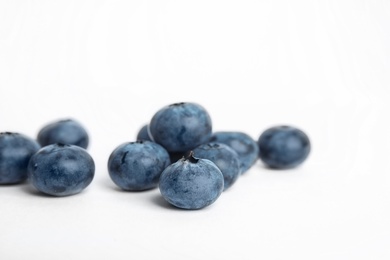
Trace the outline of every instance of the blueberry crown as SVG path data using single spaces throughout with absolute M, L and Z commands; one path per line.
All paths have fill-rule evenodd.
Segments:
M 194 157 L 193 155 L 193 151 L 192 152 L 191 150 L 187 156 L 183 156 L 183 160 L 182 158 L 183 161 L 187 161 L 191 163 L 196 163 L 200 160 L 199 159 Z
M 187 103 L 183 102 L 178 102 L 180 103 L 176 103 L 169 105 L 170 107 L 181 106 Z

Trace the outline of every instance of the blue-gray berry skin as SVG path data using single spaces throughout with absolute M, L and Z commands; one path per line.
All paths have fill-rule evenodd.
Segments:
M 264 164 L 271 168 L 282 169 L 286 169 L 295 167 L 302 163 L 309 155 L 311 147 L 308 136 L 302 131 L 294 127 L 288 126 L 277 126 L 268 129 L 262 133 L 258 140 L 259 150 L 260 150 L 259 155 Z
M 28 174 L 29 180 L 36 189 L 46 194 L 54 196 L 66 196 L 76 194 L 80 192 L 88 186 L 93 180 L 95 169 L 95 165 L 93 160 L 86 150 L 78 146 L 61 144 L 52 144 L 42 148 L 31 157 L 28 167 Z
M 151 189 L 157 187 L 160 176 L 164 169 L 170 164 L 170 160 L 168 152 L 161 146 L 153 142 L 140 140 L 139 141 L 122 144 L 113 151 L 109 158 L 108 165 L 109 174 L 114 183 L 123 190 L 133 191 L 137 191 Z
M 240 164 L 241 174 L 245 173 L 256 161 L 258 157 L 258 152 L 259 150 L 256 141 L 246 134 L 241 132 L 216 132 L 211 136 L 210 142 L 216 142 L 225 144 L 232 148 L 238 155 L 239 161 L 240 159 Z
M 190 157 L 184 158 L 169 166 L 161 174 L 159 186 L 160 191 L 165 200 L 176 207 L 186 209 L 201 209 L 215 202 L 222 192 L 224 185 L 223 175 L 217 166 L 212 162 L 206 159 L 197 159 L 191 156 Z
M 71 119 L 62 120 L 55 122 L 49 124 L 42 128 L 38 134 L 37 141 L 43 146 L 58 143 L 74 145 L 87 149 L 89 142 L 89 138 L 88 134 L 85 129 L 80 123 L 76 121 Z
M 148 125 L 144 125 L 139 131 L 137 135 L 137 140 L 139 140 L 152 141 L 149 135 L 148 130 Z
M 21 182 L 27 179 L 27 169 L 28 163 L 31 157 L 40 147 L 38 143 L 34 140 L 22 134 L 8 132 L 4 132 L 0 134 L 0 184 L 13 184 Z
M 209 160 L 216 164 L 216 165 L 221 171 L 223 175 L 224 179 L 224 190 L 225 190 L 232 186 L 236 181 L 240 175 L 240 162 L 237 154 L 233 149 L 226 145 L 221 143 L 210 143 L 204 144 L 199 146 L 193 150 L 193 156 L 196 158 L 208 159 Z
M 152 138 L 155 142 L 160 144 L 170 152 L 185 152 L 191 150 L 201 144 L 208 142 L 211 135 L 212 127 L 211 118 L 205 109 L 200 105 L 193 103 L 176 103 L 165 107 L 158 111 L 153 117 L 149 125 L 149 132 Z

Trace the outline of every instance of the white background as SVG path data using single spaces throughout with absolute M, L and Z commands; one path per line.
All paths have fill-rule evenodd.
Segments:
M 390 259 L 390 126 L 389 122 L 390 54 L 390 1 L 353 0 L 313 1 L 290 0 L 228 1 L 4 1 L 0 3 L 0 131 L 16 131 L 34 137 L 42 126 L 54 120 L 71 117 L 80 121 L 90 133 L 91 143 L 89 150 L 96 162 L 96 175 L 91 185 L 81 194 L 64 198 L 53 198 L 40 195 L 27 184 L 0 187 L 0 259 L 300 259 Z M 301 168 L 285 171 L 269 171 L 259 162 L 211 206 L 200 211 L 183 211 L 166 206 L 157 189 L 145 192 L 121 192 L 110 181 L 106 168 L 108 156 L 115 147 L 126 141 L 133 141 L 139 128 L 149 120 L 157 110 L 168 104 L 183 101 L 197 102 L 205 107 L 212 117 L 214 130 L 233 130 L 246 132 L 256 139 L 263 130 L 276 124 L 289 124 L 297 126 L 307 132 L 313 143 L 312 154 Z

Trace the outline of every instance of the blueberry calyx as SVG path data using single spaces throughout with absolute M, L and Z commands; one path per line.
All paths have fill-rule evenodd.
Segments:
M 1 132 L 0 135 L 13 135 L 17 133 L 9 132 Z
M 221 146 L 219 144 L 215 143 L 210 143 L 206 145 L 210 148 L 218 148 Z
M 194 157 L 193 155 L 194 155 L 193 151 L 190 151 L 188 155 L 182 157 L 184 158 L 181 160 L 186 161 L 187 161 L 191 163 L 196 163 L 200 160 L 199 159 Z
M 69 147 L 70 145 L 62 143 L 56 143 L 55 145 L 58 147 Z
M 176 103 L 169 105 L 170 107 L 181 106 L 187 103 L 183 102 L 178 102 L 180 103 Z

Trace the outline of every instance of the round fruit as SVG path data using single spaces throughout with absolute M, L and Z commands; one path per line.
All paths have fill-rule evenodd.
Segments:
M 27 179 L 27 169 L 28 163 L 31 157 L 40 147 L 38 143 L 32 139 L 24 135 L 16 133 L 4 132 L 0 134 L 0 184 L 12 184 L 21 182 Z
M 87 149 L 89 143 L 89 139 L 88 135 L 86 131 L 82 125 L 76 121 L 71 119 L 66 119 L 68 120 L 63 120 L 59 121 L 49 124 L 42 128 L 38 134 L 37 138 L 39 143 L 43 146 L 58 143 L 74 145 Z
M 289 126 L 276 126 L 269 129 L 262 133 L 258 140 L 259 150 L 259 157 L 265 164 L 271 168 L 283 169 L 292 168 L 302 163 L 309 155 L 311 147 L 308 136 L 302 131 L 296 128 Z
M 215 202 L 222 192 L 224 185 L 223 175 L 217 166 L 209 160 L 205 159 L 200 159 L 194 158 L 191 153 L 188 157 L 180 160 L 166 168 L 161 175 L 159 186 L 160 191 L 165 200 L 176 207 L 186 209 L 201 209 Z
M 110 156 L 108 163 L 108 168 L 109 174 L 114 183 L 122 189 L 133 191 L 145 190 L 157 187 L 160 176 L 163 170 L 170 164 L 170 160 L 168 152 L 161 146 L 153 142 L 140 140 L 139 141 L 122 144 L 114 150 Z
M 52 144 L 42 148 L 31 157 L 28 167 L 28 173 L 29 179 L 35 188 L 44 193 L 55 196 L 66 196 L 76 194 L 80 192 L 88 186 L 93 180 L 95 169 L 95 165 L 92 158 L 85 149 L 74 145 L 56 144 Z
M 149 135 L 148 130 L 148 125 L 144 125 L 139 131 L 137 135 L 137 140 L 139 140 L 152 141 Z
M 205 109 L 200 105 L 193 103 L 177 103 L 165 107 L 158 111 L 153 117 L 149 125 L 149 132 L 155 142 L 160 144 L 169 152 L 185 152 L 191 150 L 201 144 L 208 142 L 211 135 L 212 127 L 211 118 Z
M 237 153 L 227 145 L 220 143 L 209 143 L 205 144 L 199 146 L 193 150 L 194 157 L 198 158 L 207 159 L 211 161 L 216 164 L 216 165 L 221 171 L 223 175 L 224 179 L 224 191 L 233 185 L 236 181 L 240 175 L 240 162 Z
M 240 159 L 240 164 L 241 174 L 245 173 L 256 161 L 258 157 L 258 146 L 255 140 L 254 140 L 248 135 L 244 133 L 240 132 L 215 132 L 211 138 L 209 142 L 216 142 L 225 144 L 232 148 L 238 155 L 239 161 Z

